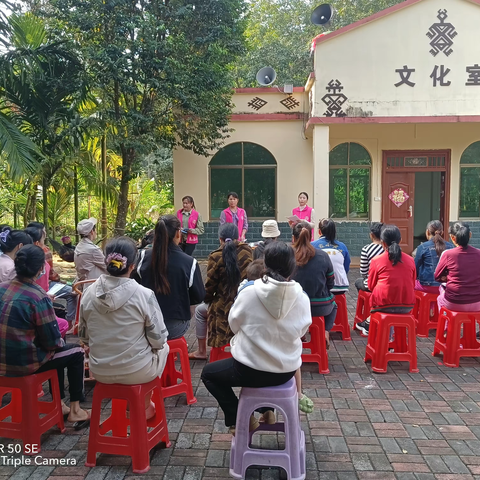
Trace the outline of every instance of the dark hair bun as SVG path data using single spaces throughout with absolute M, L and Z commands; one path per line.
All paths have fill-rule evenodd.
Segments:
M 29 279 L 35 277 L 45 264 L 45 254 L 42 248 L 38 246 L 30 244 L 25 246 L 18 251 L 15 257 L 15 270 L 18 276 Z

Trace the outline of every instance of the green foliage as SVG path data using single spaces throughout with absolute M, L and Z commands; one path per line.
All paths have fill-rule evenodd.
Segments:
M 155 222 L 151 218 L 145 217 L 140 217 L 134 221 L 126 223 L 125 235 L 135 240 L 135 241 L 139 241 L 143 238 L 147 231 L 151 230 L 155 228 Z
M 243 50 L 243 0 L 146 0 L 139 2 L 131 0 L 90 0 L 86 3 L 75 0 L 54 0 L 48 9 L 52 15 L 51 25 L 56 27 L 58 36 L 67 34 L 78 40 L 98 101 L 98 117 L 108 135 L 107 143 L 123 160 L 118 169 L 120 185 L 116 231 L 122 233 L 128 213 L 128 183 L 139 171 L 141 158 L 161 146 L 170 149 L 178 145 L 202 155 L 219 146 L 227 134 L 228 118 L 231 110 L 232 80 L 229 71 L 232 62 Z
M 310 54 L 311 41 L 317 35 L 327 30 L 310 22 L 311 11 L 322 2 L 317 0 L 250 0 L 250 4 L 247 27 L 245 32 L 248 50 L 247 55 L 240 57 L 236 64 L 235 73 L 237 87 L 256 87 L 255 73 L 263 66 L 272 66 L 277 72 L 277 84 L 292 83 L 296 86 L 303 86 L 313 68 L 313 64 Z M 327 3 L 330 3 L 336 11 L 332 24 L 328 26 L 328 30 L 332 31 L 398 3 L 403 0 L 332 0 Z

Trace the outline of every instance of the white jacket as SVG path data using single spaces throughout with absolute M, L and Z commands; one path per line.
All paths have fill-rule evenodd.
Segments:
M 159 305 L 153 291 L 142 286 L 132 279 L 101 275 L 98 279 L 82 296 L 80 304 L 79 329 L 79 339 L 90 347 L 89 362 L 93 374 L 106 375 L 120 375 L 136 373 L 151 363 L 155 351 L 160 360 L 160 365 L 163 371 L 169 350 L 166 341 L 168 334 Z
M 230 343 L 232 356 L 240 363 L 257 370 L 275 373 L 283 373 L 295 371 L 301 366 L 302 343 L 301 338 L 307 331 L 311 321 L 310 300 L 296 281 L 281 282 L 268 278 L 268 282 L 264 283 L 262 279 L 250 282 L 240 291 L 230 311 L 228 319 L 230 327 L 235 334 Z

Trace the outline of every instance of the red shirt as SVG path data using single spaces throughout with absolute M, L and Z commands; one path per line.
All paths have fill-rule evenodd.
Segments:
M 447 276 L 447 284 L 445 294 L 445 299 L 451 303 L 462 304 L 466 304 L 475 303 L 480 301 L 480 250 L 471 246 L 465 248 L 459 247 L 444 251 L 441 256 L 435 272 L 435 280 L 440 282 L 442 276 Z
M 368 279 L 368 287 L 372 292 L 372 311 L 376 311 L 393 307 L 409 307 L 413 308 L 415 303 L 415 293 L 414 288 L 416 277 L 416 270 L 413 258 L 402 252 L 401 261 L 394 266 L 388 257 L 388 251 L 372 259 Z

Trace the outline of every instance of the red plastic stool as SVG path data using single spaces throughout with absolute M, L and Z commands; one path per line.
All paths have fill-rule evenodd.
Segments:
M 416 303 L 413 312 L 413 314 L 417 321 L 417 336 L 427 338 L 429 335 L 429 329 L 437 329 L 438 319 L 438 313 L 437 300 L 438 294 L 433 294 L 419 291 L 415 291 Z M 430 316 L 431 303 L 434 303 L 434 317 Z
M 360 290 L 358 294 L 356 312 L 354 320 L 354 330 L 356 329 L 356 325 L 366 320 L 370 316 L 371 304 L 371 292 L 363 291 L 365 290 Z M 367 336 L 360 332 L 361 336 L 365 337 Z
M 371 315 L 367 347 L 364 361 L 372 360 L 372 370 L 377 373 L 387 373 L 387 363 L 390 361 L 408 361 L 410 365 L 410 373 L 416 373 L 419 371 L 417 367 L 416 338 L 416 321 L 412 314 L 394 314 L 377 312 Z M 394 340 L 389 343 L 390 328 L 394 326 Z M 395 352 L 388 352 L 392 347 Z
M 319 369 L 319 373 L 326 374 L 330 373 L 328 366 L 328 356 L 326 348 L 325 328 L 324 317 L 312 317 L 312 323 L 309 328 L 310 336 L 311 338 L 309 342 L 303 342 L 303 349 L 310 349 L 311 353 L 308 354 L 302 353 L 302 363 L 318 363 Z
M 348 314 L 347 303 L 345 294 L 336 294 L 335 297 L 335 301 L 338 307 L 334 325 L 330 331 L 331 332 L 341 332 L 342 336 L 342 340 L 347 341 L 351 341 L 350 327 L 348 318 Z
M 187 404 L 192 404 L 198 402 L 193 393 L 190 365 L 188 354 L 188 346 L 184 337 L 181 338 L 167 341 L 170 349 L 165 368 L 161 378 L 162 386 L 163 398 L 165 398 L 185 393 L 187 398 Z M 177 370 L 175 366 L 175 360 L 180 357 L 181 371 Z
M 150 459 L 149 452 L 154 446 L 163 441 L 169 448 L 171 444 L 169 438 L 161 385 L 159 377 L 148 383 L 133 385 L 111 384 L 103 384 L 97 381 L 94 389 L 86 465 L 93 468 L 96 464 L 96 452 L 110 454 L 130 456 L 132 460 L 132 469 L 134 473 L 146 473 L 150 468 Z M 152 400 L 155 405 L 156 412 L 154 417 L 149 420 L 146 419 L 145 406 L 145 397 L 152 391 Z M 102 411 L 102 400 L 112 398 L 111 416 L 101 423 L 100 418 Z M 127 403 L 130 408 L 127 417 Z M 111 430 L 111 436 L 105 435 Z
M 480 321 L 480 312 L 454 312 L 442 307 L 440 314 L 433 353 L 433 357 L 443 351 L 443 364 L 449 367 L 459 367 L 460 357 L 480 357 L 480 343 L 476 338 L 476 323 Z M 447 319 L 448 321 L 446 340 L 444 336 L 445 330 L 445 326 Z M 463 327 L 463 336 L 461 336 L 462 325 Z
M 36 455 L 40 450 L 41 435 L 57 424 L 62 433 L 65 431 L 57 373 L 56 369 L 23 377 L 0 377 L 0 406 L 3 395 L 11 393 L 11 402 L 0 409 L 0 437 L 23 440 L 25 455 Z M 39 386 L 50 380 L 52 395 L 52 402 L 38 400 Z M 12 421 L 3 421 L 10 416 Z M 29 445 L 29 449 L 25 449 L 26 445 Z M 32 452 L 32 445 L 36 446 Z M 39 415 L 44 415 L 41 419 Z
M 213 347 L 210 352 L 209 363 L 215 362 L 215 361 L 229 358 L 233 357 L 230 351 L 225 351 L 226 348 L 231 346 L 228 344 L 221 347 Z

